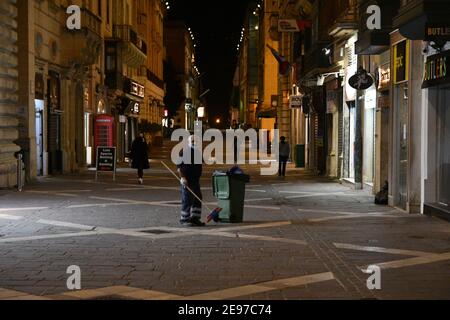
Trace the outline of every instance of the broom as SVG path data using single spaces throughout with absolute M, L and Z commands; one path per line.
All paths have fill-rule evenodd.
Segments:
M 220 212 L 224 209 L 218 207 L 213 210 L 210 209 L 208 205 L 187 186 L 184 186 L 196 199 L 202 203 L 202 205 L 206 207 L 206 209 L 210 212 L 208 216 L 207 217 L 207 223 L 209 223 L 213 220 L 215 222 L 219 222 L 219 216 Z M 164 161 L 160 161 L 166 169 L 181 183 L 181 179 L 178 176 L 170 167 L 166 165 Z

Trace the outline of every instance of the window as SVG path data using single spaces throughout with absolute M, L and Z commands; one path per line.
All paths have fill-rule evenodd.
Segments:
M 104 0 L 97 0 L 98 6 L 97 10 L 98 10 L 97 12 L 98 16 L 102 17 L 103 16 L 102 11 L 102 1 Z
M 107 23 L 109 26 L 110 22 L 110 1 L 112 0 L 107 0 L 106 3 L 106 17 Z

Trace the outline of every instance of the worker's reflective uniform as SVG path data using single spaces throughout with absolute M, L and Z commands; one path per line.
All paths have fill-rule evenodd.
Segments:
M 200 180 L 203 168 L 202 161 L 202 153 L 198 148 L 190 147 L 191 157 L 190 163 L 183 162 L 177 166 L 180 171 L 182 176 L 186 178 L 188 182 L 188 187 L 201 199 L 203 200 L 200 185 Z M 199 221 L 201 219 L 202 205 L 200 201 L 184 186 L 181 186 L 181 193 L 182 206 L 181 213 L 181 223 L 185 223 L 195 219 Z M 197 164 L 195 162 L 196 158 L 201 163 Z

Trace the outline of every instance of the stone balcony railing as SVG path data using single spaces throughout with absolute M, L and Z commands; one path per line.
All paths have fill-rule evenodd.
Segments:
M 66 26 L 66 14 L 60 15 L 63 17 L 61 23 L 64 30 L 61 40 L 61 56 L 63 65 L 80 68 L 94 64 L 95 64 L 99 57 L 102 45 L 101 26 L 101 19 L 87 9 L 83 8 L 81 12 L 81 30 L 69 30 Z
M 328 34 L 333 37 L 343 37 L 352 32 L 358 29 L 358 19 L 357 0 L 337 0 L 333 1 L 330 1 L 331 8 L 334 13 L 334 20 L 331 25 L 328 31 Z
M 122 48 L 122 62 L 132 67 L 139 67 L 142 65 L 144 65 L 147 59 L 147 44 L 130 25 L 114 25 L 113 33 L 115 38 L 121 40 Z

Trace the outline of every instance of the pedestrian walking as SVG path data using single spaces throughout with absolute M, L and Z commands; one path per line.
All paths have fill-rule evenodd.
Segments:
M 196 138 L 192 135 L 189 139 L 188 151 L 190 154 L 190 159 L 189 163 L 182 162 L 181 164 L 177 166 L 181 179 L 181 200 L 182 202 L 181 217 L 180 223 L 184 226 L 204 226 L 206 223 L 201 222 L 202 206 L 202 195 L 200 183 L 200 179 L 202 175 L 203 167 L 203 161 L 202 152 L 199 146 L 196 145 Z M 195 160 L 199 161 L 197 164 Z
M 283 135 L 280 139 L 279 152 L 279 177 L 285 177 L 286 175 L 286 168 L 288 160 L 289 160 L 291 151 L 289 143 L 286 142 L 286 139 Z
M 142 185 L 144 181 L 144 170 L 149 169 L 150 167 L 149 162 L 148 149 L 148 145 L 146 141 L 143 133 L 140 133 L 138 137 L 133 141 L 131 150 L 132 168 L 137 169 L 138 177 L 138 183 Z

